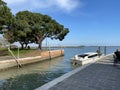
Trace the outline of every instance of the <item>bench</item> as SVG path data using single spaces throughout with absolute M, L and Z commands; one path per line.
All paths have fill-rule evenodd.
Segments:
M 116 51 L 116 53 L 115 51 L 113 56 L 114 60 L 114 65 L 117 65 L 115 64 L 120 63 L 120 51 Z

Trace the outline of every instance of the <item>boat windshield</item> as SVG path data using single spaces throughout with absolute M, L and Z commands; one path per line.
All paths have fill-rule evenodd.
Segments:
M 80 54 L 82 55 L 78 55 L 78 57 L 82 57 L 83 58 L 89 55 L 87 54 Z

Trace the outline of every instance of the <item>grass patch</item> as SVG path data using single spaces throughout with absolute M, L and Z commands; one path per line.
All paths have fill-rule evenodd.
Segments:
M 35 49 L 19 49 L 19 53 L 20 55 L 24 55 L 24 54 L 37 50 Z M 10 50 L 15 54 L 13 55 L 16 55 L 18 54 L 18 49 L 16 48 Z M 10 52 L 9 55 L 11 55 Z
M 7 49 L 8 48 L 0 48 L 0 56 L 5 56 L 9 55 L 9 53 Z
M 8 50 L 7 48 L 0 48 L 0 56 L 11 56 L 11 54 Z M 19 49 L 19 55 L 24 55 L 28 53 L 36 50 L 37 49 Z M 18 48 L 15 48 L 11 49 L 11 50 L 15 56 L 18 55 Z

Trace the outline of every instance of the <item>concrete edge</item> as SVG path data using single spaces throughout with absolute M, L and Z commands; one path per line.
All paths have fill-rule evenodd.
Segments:
M 33 57 L 28 57 L 16 59 L 19 61 L 21 60 L 34 59 L 38 59 L 42 57 L 40 56 L 37 56 Z M 0 61 L 1 62 L 14 61 L 16 60 L 14 59 L 8 59 Z
M 64 50 L 62 50 L 62 52 L 63 53 L 59 53 L 50 57 L 49 56 L 45 57 L 40 56 L 30 57 L 22 57 L 18 59 L 17 59 L 20 64 L 23 65 L 32 64 L 33 63 L 40 62 L 51 59 L 59 57 L 64 55 Z M 8 59 L 0 61 L 0 67 L 0 71 L 6 69 L 18 66 L 18 64 L 17 64 L 15 59 Z M 61 50 L 52 50 L 52 52 L 60 51 L 61 52 Z M 4 65 L 1 66 L 2 63 Z
M 55 79 L 54 80 L 47 83 L 42 86 L 35 89 L 36 90 L 48 90 L 55 85 L 64 80 L 68 78 L 79 71 L 80 71 L 89 66 L 97 61 L 109 56 L 113 54 L 109 54 L 107 55 L 97 59 L 90 63 L 75 69 L 76 70 L 73 70 Z
M 86 64 L 88 65 L 85 65 L 72 71 L 65 74 L 55 79 L 54 80 L 47 83 L 40 87 L 39 87 L 36 89 L 34 90 L 49 90 L 49 88 L 50 88 L 62 81 L 66 79 L 79 71 L 85 68 L 91 64 Z

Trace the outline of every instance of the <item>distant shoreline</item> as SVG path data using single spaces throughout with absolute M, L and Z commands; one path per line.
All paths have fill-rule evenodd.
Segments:
M 120 47 L 120 46 L 86 46 L 82 45 L 84 46 L 50 46 L 50 48 L 77 48 L 88 47 Z M 49 47 L 42 46 L 44 47 L 42 48 L 49 48 Z
M 84 46 L 50 46 L 51 49 L 52 48 L 77 48 L 86 47 Z M 45 48 L 49 48 L 49 47 L 42 47 Z

